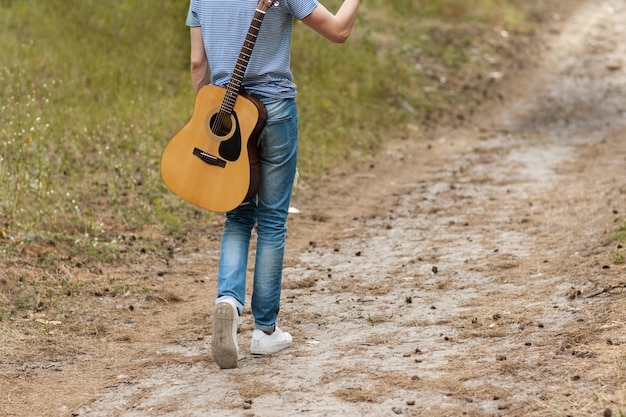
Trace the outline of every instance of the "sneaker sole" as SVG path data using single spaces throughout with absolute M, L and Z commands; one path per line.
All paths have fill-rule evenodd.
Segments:
M 237 367 L 238 355 L 237 342 L 233 338 L 233 324 L 236 319 L 233 307 L 227 303 L 220 303 L 215 307 L 214 326 L 212 340 L 212 354 L 215 361 L 221 369 L 231 369 Z

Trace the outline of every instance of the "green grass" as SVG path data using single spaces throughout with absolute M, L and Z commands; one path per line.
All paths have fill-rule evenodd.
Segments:
M 445 118 L 459 119 L 465 106 L 475 103 L 476 97 L 487 81 L 485 76 L 494 66 L 484 59 L 484 54 L 501 55 L 510 53 L 502 43 L 501 32 L 505 30 L 515 33 L 529 33 L 533 26 L 529 19 L 541 12 L 526 1 L 509 2 L 482 0 L 467 1 L 455 0 L 433 1 L 405 0 L 388 1 L 374 0 L 363 3 L 355 30 L 346 45 L 332 45 L 301 24 L 296 26 L 293 56 L 294 72 L 299 88 L 301 120 L 301 172 L 314 175 L 354 158 L 375 152 L 387 140 L 408 137 L 408 132 L 432 127 Z M 329 9 L 335 10 L 341 2 L 336 0 L 328 2 Z
M 193 97 L 188 69 L 189 33 L 184 23 L 188 0 L 63 1 L 0 0 L 0 144 L 0 256 L 3 262 L 21 263 L 51 271 L 63 264 L 96 264 L 133 261 L 145 253 L 168 254 L 164 238 L 182 239 L 213 215 L 193 208 L 170 193 L 161 181 L 158 164 L 163 147 L 191 116 Z M 506 56 L 509 52 L 499 32 L 529 33 L 540 1 L 448 0 L 364 1 L 353 35 L 345 45 L 333 45 L 298 22 L 294 33 L 293 68 L 299 90 L 301 121 L 300 174 L 310 184 L 330 169 L 378 150 L 387 140 L 413 137 L 409 132 L 424 131 L 442 120 L 457 120 L 488 82 L 482 75 L 495 68 L 483 55 Z M 14 298 L 23 308 L 53 298 L 30 287 L 12 292 Z M 66 282 L 55 286 L 55 291 L 73 294 L 81 289 Z M 326 1 L 328 9 L 337 10 L 339 0 Z
M 626 244 L 626 223 L 625 221 L 615 233 L 614 236 L 614 240 L 621 244 Z
M 623 223 L 619 228 L 614 234 L 613 238 L 618 244 L 618 248 L 611 256 L 611 261 L 615 264 L 621 265 L 626 261 L 626 257 L 624 247 L 626 244 L 626 223 Z
M 184 16 L 185 2 L 129 1 L 111 4 L 97 1 L 81 1 L 68 8 L 66 2 L 58 0 L 42 2 L 21 0 L 3 3 L 0 23 L 5 28 L 0 36 L 0 47 L 3 51 L 3 64 L 0 68 L 0 80 L 2 100 L 0 156 L 0 190 L 3 196 L 0 208 L 3 236 L 14 244 L 43 240 L 56 242 L 77 252 L 101 253 L 106 261 L 119 240 L 118 231 L 140 231 L 147 226 L 163 227 L 172 233 L 184 231 L 183 219 L 189 216 L 190 209 L 168 194 L 158 176 L 158 163 L 163 145 L 189 114 L 193 100 L 187 68 L 187 31 L 181 23 Z M 179 214 L 170 219 L 170 212 Z

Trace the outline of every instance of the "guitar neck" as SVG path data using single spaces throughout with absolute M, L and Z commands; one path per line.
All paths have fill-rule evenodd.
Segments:
M 248 64 L 255 44 L 267 9 L 264 4 L 262 0 L 256 10 L 242 47 L 230 80 L 226 88 L 226 94 L 219 111 L 228 114 L 232 113 L 237 97 L 239 93 Z

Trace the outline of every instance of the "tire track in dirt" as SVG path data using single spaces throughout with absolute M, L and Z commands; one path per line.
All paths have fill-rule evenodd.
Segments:
M 358 173 L 348 173 L 332 185 L 327 199 L 300 201 L 301 214 L 290 220 L 290 239 L 294 244 L 288 255 L 280 325 L 294 334 L 295 346 L 281 355 L 259 358 L 247 354 L 252 321 L 248 311 L 238 339 L 243 352 L 238 369 L 220 372 L 208 357 L 208 339 L 159 347 L 159 351 L 182 356 L 190 360 L 147 364 L 142 377 L 122 379 L 95 402 L 76 411 L 75 416 L 200 416 L 471 415 L 594 415 L 626 409 L 624 345 L 625 306 L 622 295 L 602 289 L 624 281 L 625 269 L 608 261 L 613 248 L 610 236 L 626 207 L 625 69 L 626 1 L 604 3 L 587 2 L 551 41 L 552 48 L 537 69 L 507 95 L 506 105 L 481 122 L 482 128 L 450 132 L 435 142 L 391 145 L 382 159 L 365 163 Z

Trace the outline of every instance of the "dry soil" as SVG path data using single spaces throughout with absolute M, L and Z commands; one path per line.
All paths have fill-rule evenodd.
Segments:
M 626 252 L 613 238 L 626 219 L 626 0 L 578 2 L 566 19 L 555 15 L 551 30 L 541 36 L 545 45 L 524 70 L 499 79 L 500 98 L 488 105 L 463 128 L 444 129 L 428 141 L 419 135 L 392 144 L 377 157 L 336 173 L 318 190 L 296 190 L 293 206 L 301 212 L 291 215 L 280 326 L 294 335 L 294 347 L 266 358 L 248 354 L 253 321 L 247 309 L 239 333 L 241 355 L 238 369 L 220 370 L 210 356 L 211 320 L 218 252 L 219 220 L 203 241 L 172 249 L 173 259 L 106 273 L 121 274 L 159 286 L 158 296 L 94 297 L 89 304 L 75 307 L 87 312 L 80 326 L 38 318 L 48 333 L 37 342 L 49 346 L 46 358 L 28 356 L 2 362 L 0 408 L 6 416 L 251 416 L 617 416 L 626 411 L 626 268 L 618 256 Z M 29 336 L 17 332 L 2 336 L 18 342 Z

